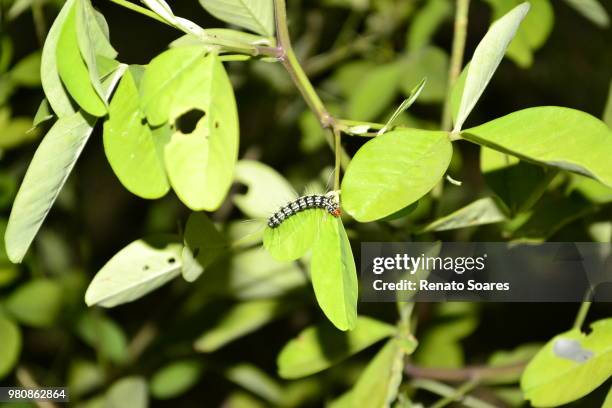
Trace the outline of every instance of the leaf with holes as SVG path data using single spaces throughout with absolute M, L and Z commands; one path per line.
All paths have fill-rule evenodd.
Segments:
M 291 185 L 285 178 L 272 168 L 260 162 L 252 160 L 242 160 L 237 163 L 235 177 L 238 182 L 243 184 L 249 189 L 243 194 L 238 193 L 233 195 L 234 202 L 241 211 L 248 216 L 254 218 L 267 218 L 276 212 L 280 206 L 285 204 L 289 201 L 295 199 L 296 194 Z
M 170 183 L 181 200 L 193 210 L 214 210 L 218 208 L 230 187 L 238 151 L 238 122 L 237 109 L 231 84 L 223 66 L 216 54 L 207 54 L 199 47 L 182 47 L 169 50 L 154 59 L 146 70 L 141 83 L 142 104 L 150 126 L 160 126 L 167 122 L 175 125 L 175 132 L 164 150 L 166 168 Z M 192 127 L 186 128 L 183 123 L 195 117 L 196 122 Z
M 252 31 L 267 37 L 273 37 L 275 30 L 273 16 L 273 0 L 199 0 L 202 7 L 215 17 L 225 22 L 246 28 Z
M 150 240 L 136 240 L 118 252 L 112 259 L 108 261 L 96 275 L 90 284 L 85 295 L 85 301 L 89 306 L 96 305 L 107 307 L 112 307 L 138 299 L 168 282 L 180 274 L 182 265 L 181 258 L 182 245 L 168 236 Z
M 568 403 L 586 395 L 598 387 L 612 376 L 612 319 L 605 319 L 594 322 L 591 326 L 591 332 L 586 334 L 576 329 L 557 335 L 546 344 L 530 362 L 523 373 L 521 380 L 521 387 L 526 397 L 534 407 L 556 406 Z M 564 354 L 559 342 L 574 344 L 574 348 L 585 353 L 585 358 L 577 361 L 569 355 Z
M 367 222 L 386 217 L 406 207 L 419 199 L 434 187 L 442 177 L 449 164 L 452 153 L 451 143 L 446 132 L 411 129 L 403 129 L 389 132 L 375 138 L 367 143 L 358 151 L 349 164 L 342 185 L 342 199 L 344 209 L 358 221 Z
M 313 288 L 319 305 L 329 320 L 340 330 L 351 330 L 355 327 L 357 319 L 357 306 L 358 286 L 356 268 L 350 244 L 341 219 L 324 212 L 322 216 L 316 239 L 313 244 L 312 257 L 310 271 Z
M 383 339 L 394 335 L 396 331 L 395 327 L 386 323 L 361 315 L 357 320 L 354 330 L 345 333 L 339 332 L 326 322 L 304 329 L 300 334 L 285 345 L 279 355 L 277 361 L 279 375 L 286 379 L 293 379 L 307 376 L 324 370 L 338 363 Z
M 149 128 L 140 107 L 140 96 L 138 90 L 139 80 L 142 73 L 139 67 L 133 66 L 126 73 L 120 83 L 109 107 L 109 118 L 104 124 L 104 149 L 108 160 L 115 173 L 123 185 L 131 192 L 141 197 L 149 199 L 159 198 L 166 194 L 170 187 L 167 178 L 163 160 L 163 147 L 169 141 L 170 130 L 166 125 L 156 129 Z

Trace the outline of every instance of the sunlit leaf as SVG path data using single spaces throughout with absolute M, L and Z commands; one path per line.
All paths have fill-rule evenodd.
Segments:
M 228 23 L 243 27 L 267 37 L 273 37 L 275 30 L 273 16 L 273 0 L 200 0 L 200 4 L 211 14 L 217 18 Z
M 107 159 L 120 181 L 128 190 L 141 197 L 150 199 L 159 198 L 166 194 L 170 188 L 165 171 L 163 159 L 163 147 L 169 141 L 170 129 L 163 127 L 153 130 L 147 125 L 140 107 L 140 96 L 138 91 L 139 69 L 132 67 L 124 75 L 116 91 L 109 108 L 109 118 L 104 124 L 104 147 Z
M 221 203 L 230 187 L 238 151 L 238 117 L 232 87 L 222 64 L 215 54 L 205 54 L 200 47 L 179 47 L 165 52 L 152 61 L 145 72 L 141 85 L 142 103 L 149 125 L 158 126 L 168 122 L 175 127 L 175 132 L 164 150 L 165 163 L 170 182 L 180 199 L 193 210 L 215 210 Z M 190 115 L 196 115 L 197 121 L 193 129 L 182 129 L 182 120 Z M 169 78 L 167 72 L 174 72 Z
M 96 305 L 107 307 L 113 307 L 120 304 L 130 302 L 139 298 L 163 285 L 180 274 L 182 264 L 181 257 L 182 245 L 171 240 L 163 238 L 163 239 L 147 241 L 141 240 L 134 241 L 116 254 L 112 259 L 108 261 L 96 275 L 90 284 L 85 295 L 85 301 L 89 306 Z
M 325 217 L 325 211 L 322 209 L 309 209 L 295 214 L 283 221 L 278 227 L 274 228 L 266 227 L 264 233 L 263 244 L 267 251 L 276 259 L 282 261 L 288 261 L 295 260 L 305 255 L 311 248 L 317 236 L 321 219 Z
M 252 218 L 267 218 L 274 214 L 281 206 L 296 198 L 296 194 L 290 183 L 281 175 L 272 168 L 262 163 L 252 160 L 242 160 L 237 163 L 235 175 L 236 181 L 246 186 L 248 190 L 244 193 L 238 193 L 233 195 L 233 200 L 236 205 L 243 213 Z
M 348 332 L 340 332 L 326 322 L 304 329 L 298 336 L 287 343 L 279 354 L 277 362 L 279 375 L 283 378 L 292 379 L 303 377 L 322 371 L 359 352 L 384 338 L 394 335 L 396 330 L 394 326 L 379 321 L 365 316 L 359 316 L 354 329 Z
M 595 24 L 601 27 L 608 27 L 610 23 L 610 18 L 606 10 L 600 3 L 598 0 L 565 0 L 565 2 L 576 10 L 586 18 Z
M 239 364 L 229 368 L 225 373 L 226 377 L 235 383 L 270 402 L 277 406 L 281 405 L 282 401 L 282 389 L 279 384 L 262 370 L 255 366 L 250 364 Z
M 603 122 L 587 113 L 563 107 L 546 106 L 521 110 L 462 132 L 462 136 L 466 139 L 502 152 L 509 153 L 525 160 L 543 164 L 582 174 L 596 179 L 607 185 L 612 187 L 612 162 L 608 159 L 612 153 L 612 130 Z
M 451 143 L 446 132 L 408 129 L 392 131 L 377 137 L 367 143 L 358 151 L 349 164 L 342 185 L 342 204 L 346 211 L 358 221 L 365 222 L 377 220 L 392 214 L 410 205 L 431 190 L 442 177 L 449 164 L 452 153 Z
M 503 17 L 498 20 L 492 25 L 475 50 L 468 71 L 460 105 L 454 127 L 453 132 L 459 132 L 468 116 L 478 101 L 492 77 L 502 59 L 507 47 L 514 36 L 521 22 L 529 10 L 530 6 L 526 1 L 513 9 Z
M 424 227 L 423 231 L 440 231 L 464 228 L 500 222 L 504 221 L 506 218 L 495 203 L 491 198 L 482 198 L 471 203 L 466 206 L 436 220 Z
M 357 312 L 358 283 L 355 264 L 350 244 L 341 220 L 325 212 L 321 219 L 319 230 L 313 245 L 310 269 L 312 283 L 317 301 L 319 305 L 329 320 L 340 330 L 351 330 L 356 326 Z
M 529 364 L 525 370 L 521 379 L 521 387 L 526 397 L 534 407 L 555 406 L 565 404 L 582 397 L 598 387 L 612 375 L 612 319 L 605 319 L 592 323 L 590 334 L 585 334 L 578 329 L 574 329 L 556 336 L 546 344 Z M 571 356 L 575 352 L 582 355 Z

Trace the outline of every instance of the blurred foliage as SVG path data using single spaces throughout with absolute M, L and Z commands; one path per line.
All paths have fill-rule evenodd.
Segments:
M 591 393 L 570 405 L 577 407 L 601 406 L 610 388 L 610 333 L 610 305 L 594 304 L 588 321 L 597 321 L 588 335 L 570 327 L 578 306 L 573 304 L 417 304 L 414 310 L 389 304 L 360 304 L 353 332 L 339 332 L 324 318 L 308 284 L 309 254 L 293 262 L 278 262 L 261 248 L 263 217 L 294 196 L 294 192 L 326 191 L 333 157 L 316 117 L 309 111 L 280 65 L 258 60 L 224 63 L 237 98 L 240 123 L 240 159 L 230 194 L 214 213 L 189 212 L 174 193 L 152 202 L 131 195 L 119 181 L 133 190 L 114 160 L 112 141 L 96 126 L 81 158 L 63 188 L 37 238 L 20 265 L 11 264 L 3 245 L 0 249 L 0 386 L 69 386 L 72 406 L 88 407 L 205 406 L 250 407 L 281 406 L 397 406 L 451 405 L 461 395 L 466 406 L 529 407 L 519 385 L 521 371 L 538 350 L 552 348 L 558 332 L 596 348 L 596 362 L 607 367 L 595 385 L 588 364 L 558 382 L 549 379 L 565 368 L 540 351 L 522 380 L 528 396 L 538 405 L 562 404 Z M 414 104 L 395 119 L 397 125 L 437 131 L 448 88 L 447 76 L 453 31 L 454 2 L 447 0 L 323 0 L 290 2 L 288 13 L 296 55 L 334 116 L 384 124 L 425 76 L 428 81 Z M 453 240 L 582 241 L 610 242 L 612 235 L 612 191 L 597 181 L 562 170 L 555 170 L 463 141 L 455 143 L 447 173 L 462 184 L 438 183 L 431 193 L 377 223 L 357 223 L 346 217 L 346 234 L 354 244 L 361 241 Z M 535 0 L 488 89 L 467 122 L 470 127 L 532 105 L 559 105 L 580 109 L 612 125 L 610 1 Z M 63 0 L 0 0 L 0 232 L 4 235 L 11 205 L 40 138 L 49 129 L 54 110 L 44 98 L 40 76 L 41 47 Z M 93 4 L 106 18 L 120 61 L 145 65 L 182 34 L 105 0 Z M 520 3 L 513 0 L 474 0 L 470 9 L 466 55 L 470 57 L 492 21 Z M 225 27 L 215 16 L 240 26 L 246 22 L 228 20 L 213 1 L 201 1 L 207 12 L 195 1 L 172 4 L 175 13 L 208 28 Z M 94 88 L 82 98 L 96 110 L 106 110 L 103 96 Z M 343 146 L 352 156 L 368 139 L 347 136 Z M 473 383 L 471 369 L 500 373 Z M 74 68 L 68 59 L 57 62 L 69 82 Z M 130 101 L 130 84 L 126 79 L 115 93 Z M 152 291 L 156 292 L 111 310 L 84 304 L 114 306 Z M 265 24 L 245 27 L 266 36 L 274 26 Z M 108 61 L 100 63 L 100 78 L 118 68 Z M 86 290 L 92 280 L 107 285 L 103 291 Z M 120 285 L 103 278 L 108 274 L 125 278 Z M 136 179 L 136 188 L 152 186 L 147 178 Z M 150 196 L 162 196 L 169 186 L 161 185 Z M 139 75 L 133 64 L 130 72 L 136 82 Z M 90 79 L 85 62 L 80 74 Z

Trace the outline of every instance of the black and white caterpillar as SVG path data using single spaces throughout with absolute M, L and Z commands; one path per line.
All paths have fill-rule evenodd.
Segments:
M 335 217 L 339 217 L 341 214 L 337 192 L 333 191 L 324 195 L 318 195 L 320 194 L 302 196 L 284 206 L 268 219 L 267 227 L 276 228 L 282 224 L 287 219 L 299 212 L 309 209 L 325 209 L 327 212 Z

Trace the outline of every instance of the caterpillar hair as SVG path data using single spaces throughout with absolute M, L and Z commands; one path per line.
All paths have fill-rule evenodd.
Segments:
M 318 194 L 302 196 L 282 207 L 273 215 L 268 220 L 267 226 L 271 228 L 276 228 L 282 224 L 286 220 L 295 214 L 302 211 L 310 209 L 325 209 L 330 214 L 335 217 L 339 217 L 341 214 L 337 192 L 333 191 L 322 196 Z

